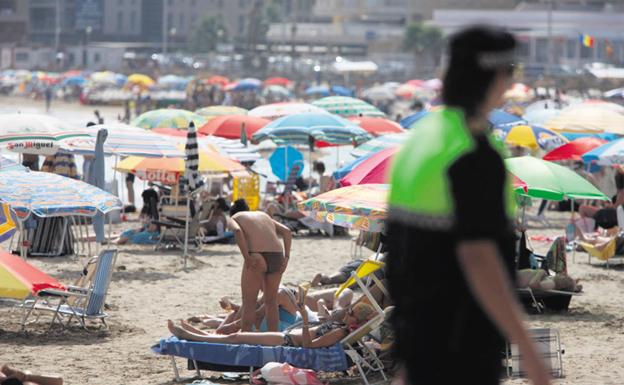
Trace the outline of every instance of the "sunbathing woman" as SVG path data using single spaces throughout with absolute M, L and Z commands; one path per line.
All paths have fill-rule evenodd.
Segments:
M 224 297 L 219 302 L 222 309 L 231 312 L 225 317 L 221 316 L 201 315 L 188 318 L 187 321 L 192 322 L 200 322 L 205 326 L 209 328 L 216 329 L 216 334 L 230 334 L 239 331 L 241 327 L 241 319 L 240 305 L 232 302 L 228 298 Z M 292 289 L 281 286 L 278 290 L 278 298 L 279 331 L 282 331 L 301 321 L 302 319 L 298 311 L 298 307 L 296 303 L 296 295 Z M 256 312 L 256 319 L 254 324 L 255 330 L 266 332 L 268 329 L 265 314 L 265 309 L 262 296 L 258 301 L 258 306 Z M 315 312 L 306 307 L 306 311 L 310 320 L 313 322 L 319 321 Z
M 22 371 L 12 368 L 5 364 L 0 369 L 0 384 L 15 385 L 63 385 L 63 380 L 60 376 L 44 375 L 35 375 L 27 371 Z
M 342 322 L 331 321 L 315 327 L 309 328 L 307 312 L 303 311 L 303 305 L 299 305 L 300 311 L 303 316 L 303 326 L 299 329 L 294 329 L 288 333 L 276 332 L 257 333 L 253 332 L 242 332 L 226 335 L 209 334 L 195 328 L 182 320 L 180 326 L 176 326 L 172 321 L 168 319 L 168 329 L 172 334 L 180 339 L 192 341 L 228 344 L 245 344 L 269 346 L 281 346 L 315 348 L 328 347 L 337 343 L 354 330 L 373 318 L 375 312 L 371 306 L 360 302 L 347 311 Z
M 582 285 L 579 284 L 579 279 L 576 280 L 565 274 L 558 274 L 554 276 L 549 276 L 545 270 L 541 269 L 522 269 L 517 271 L 517 277 L 516 284 L 518 288 L 525 288 L 547 290 L 557 290 L 573 292 L 578 292 L 582 291 Z

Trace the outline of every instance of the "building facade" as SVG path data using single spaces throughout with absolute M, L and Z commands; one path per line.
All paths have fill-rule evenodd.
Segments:
M 0 44 L 13 43 L 18 43 L 26 40 L 28 28 L 28 6 L 27 1 L 9 0 L 0 0 Z

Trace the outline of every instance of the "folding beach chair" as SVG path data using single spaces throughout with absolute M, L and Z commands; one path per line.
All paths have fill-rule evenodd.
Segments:
M 186 218 L 181 219 L 179 218 L 169 216 L 165 216 L 164 220 L 155 221 L 151 222 L 160 226 L 160 236 L 153 250 L 157 250 L 169 248 L 183 248 L 186 234 Z M 202 210 L 198 210 L 190 219 L 188 226 L 188 244 L 196 249 L 200 249 L 202 244 L 198 238 L 198 234 L 201 223 Z
M 588 264 L 591 264 L 591 258 L 594 257 L 600 260 L 605 261 L 608 269 L 610 259 L 615 256 L 616 251 L 617 237 L 615 236 L 603 247 L 598 249 L 595 245 L 585 242 L 579 242 L 578 244 L 587 252 L 588 256 Z
M 105 320 L 107 315 L 104 311 L 105 300 L 107 295 L 117 254 L 117 249 L 108 249 L 102 251 L 98 257 L 92 282 L 82 287 L 68 285 L 65 290 L 54 290 L 48 289 L 40 291 L 34 300 L 27 300 L 21 305 L 24 311 L 24 316 L 22 320 L 22 330 L 24 330 L 29 317 L 33 312 L 38 315 L 34 322 L 39 318 L 41 311 L 54 312 L 48 331 L 52 328 L 57 320 L 62 327 L 64 318 L 68 326 L 73 318 L 77 319 L 81 326 L 86 329 L 86 319 L 99 319 L 105 328 L 109 328 Z M 54 300 L 58 300 L 57 305 L 53 304 Z
M 350 278 L 340 286 L 335 295 L 337 297 L 347 288 L 357 284 L 369 301 L 371 305 L 379 314 L 383 314 L 384 311 L 379 303 L 375 299 L 369 289 L 370 280 L 372 280 L 377 288 L 388 298 L 390 297 L 389 292 L 378 277 L 374 273 L 380 269 L 385 267 L 385 263 L 369 259 L 363 262 L 352 274 Z M 367 278 L 367 283 L 363 282 L 365 278 Z
M 549 369 L 552 376 L 559 378 L 563 377 L 563 371 L 562 356 L 564 352 L 561 346 L 560 337 L 558 330 L 546 328 L 540 328 L 538 329 L 530 329 L 529 331 L 540 355 Z M 519 351 L 518 345 L 513 343 L 508 343 L 506 351 L 505 364 L 507 371 L 507 375 L 511 378 L 523 377 L 525 373 L 523 365 L 522 356 Z
M 370 385 L 369 377 L 375 373 L 380 374 L 384 382 L 388 381 L 385 371 L 385 367 L 375 351 L 367 343 L 367 339 L 373 338 L 372 336 L 389 318 L 394 307 L 390 306 L 377 315 L 344 338 L 341 343 L 345 352 L 356 366 L 361 377 L 365 385 Z

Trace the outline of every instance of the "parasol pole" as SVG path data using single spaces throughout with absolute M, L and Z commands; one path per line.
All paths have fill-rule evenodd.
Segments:
M 186 272 L 187 267 L 188 251 L 188 238 L 189 232 L 190 210 L 190 200 L 192 195 L 190 191 L 189 192 L 186 201 L 186 207 L 185 230 L 185 234 L 184 243 L 183 258 L 184 262 L 183 263 L 183 268 Z
M 20 252 L 20 257 L 24 260 L 26 260 L 26 249 L 24 232 L 24 228 L 23 221 L 19 219 L 19 228 L 20 234 L 19 238 Z

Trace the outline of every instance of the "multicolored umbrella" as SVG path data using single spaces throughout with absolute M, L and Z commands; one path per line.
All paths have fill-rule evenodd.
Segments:
M 205 135 L 212 135 L 230 139 L 240 139 L 243 127 L 248 138 L 256 132 L 270 122 L 270 121 L 266 119 L 245 115 L 226 115 L 213 118 L 199 128 L 198 133 Z
M 586 163 L 596 163 L 600 165 L 619 165 L 624 164 L 624 138 L 616 140 L 604 144 L 582 155 L 582 160 Z
M 66 290 L 62 284 L 52 277 L 39 270 L 18 256 L 9 253 L 0 249 L 0 297 L 22 300 L 43 290 L 47 289 Z
M 273 120 L 284 116 L 305 113 L 328 113 L 327 111 L 311 104 L 298 102 L 283 102 L 281 103 L 273 103 L 260 106 L 249 111 L 248 115 L 261 118 Z
M 206 136 L 198 139 L 199 149 L 213 151 L 219 153 L 227 158 L 233 159 L 241 163 L 253 163 L 262 158 L 261 154 L 256 146 L 250 145 L 245 146 L 238 140 L 227 139 L 215 136 Z
M 227 78 L 222 76 L 214 75 L 206 79 L 202 79 L 204 83 L 210 85 L 217 85 L 223 87 L 227 85 L 231 81 Z
M 345 186 L 367 184 L 373 184 L 388 183 L 388 173 L 390 169 L 393 157 L 399 149 L 399 147 L 395 147 L 382 150 L 372 155 L 358 165 L 354 167 L 352 171 L 340 180 L 340 185 Z
M 188 131 L 183 129 L 169 128 L 155 128 L 151 130 L 151 132 L 156 134 L 174 137 L 181 138 L 186 138 L 187 136 Z M 200 137 L 204 136 L 203 134 L 199 134 L 198 137 Z
M 271 85 L 263 88 L 261 96 L 265 98 L 271 98 L 281 100 L 289 99 L 291 96 L 291 91 L 283 86 L 277 85 Z
M 354 116 L 368 116 L 385 117 L 385 114 L 374 106 L 359 99 L 345 96 L 329 96 L 312 102 L 312 104 L 334 114 L 345 117 Z
M 80 138 L 63 140 L 63 148 L 72 152 L 82 154 L 93 154 L 95 149 L 95 139 L 100 129 L 106 129 L 108 133 L 107 139 L 104 144 L 104 153 L 110 155 L 127 156 L 131 155 L 153 157 L 184 157 L 184 153 L 182 152 L 165 136 L 154 133 L 154 131 L 147 131 L 141 128 L 120 123 L 96 125 L 86 127 L 84 130 L 90 133 L 91 139 Z
M 601 146 L 607 143 L 607 141 L 602 139 L 587 137 L 589 138 L 584 138 L 576 139 L 557 148 L 543 156 L 543 160 L 554 161 L 571 160 L 578 161 L 583 161 L 582 155 L 591 151 L 596 148 Z
M 568 198 L 577 199 L 588 199 L 609 200 L 606 196 L 589 182 L 573 171 L 567 168 L 554 163 L 529 156 L 525 156 L 505 159 L 506 169 L 526 184 L 526 190 L 519 193 L 530 197 L 558 201 Z
M 0 206 L 0 242 L 4 242 L 12 237 L 16 230 L 16 223 L 17 219 L 10 209 L 9 205 L 2 203 Z
M 119 172 L 134 173 L 141 179 L 171 185 L 176 184 L 185 170 L 185 163 L 184 159 L 176 158 L 151 158 L 131 156 L 120 162 L 116 168 Z M 218 177 L 230 175 L 235 176 L 248 176 L 249 174 L 244 166 L 233 160 L 225 157 L 215 152 L 204 150 L 199 152 L 199 160 L 198 171 L 200 174 Z
M 402 119 L 401 119 L 399 123 L 403 128 L 408 129 L 414 124 L 427 115 L 430 111 L 426 109 L 421 110 Z
M 499 128 L 511 126 L 523 125 L 527 125 L 527 122 L 518 116 L 509 113 L 503 110 L 499 109 L 494 109 L 488 116 L 488 120 L 494 127 Z
M 225 87 L 225 91 L 250 91 L 258 89 L 262 84 L 261 80 L 254 78 L 245 78 L 230 84 Z
M 121 209 L 123 204 L 117 197 L 105 191 L 81 181 L 46 172 L 31 172 L 10 171 L 2 173 L 0 180 L 0 202 L 7 203 L 20 220 L 27 218 L 31 213 L 40 217 L 63 216 L 79 215 L 84 216 L 93 216 L 98 212 L 105 214 L 111 211 Z
M 361 97 L 371 101 L 388 101 L 395 100 L 396 97 L 393 91 L 387 87 L 382 85 L 380 86 L 375 86 L 367 89 L 362 92 Z
M 348 119 L 350 120 L 358 125 L 370 134 L 375 136 L 379 136 L 388 134 L 392 134 L 401 133 L 405 131 L 399 124 L 395 122 L 385 118 L 371 117 L 352 117 Z
M 372 139 L 364 143 L 353 149 L 350 153 L 353 156 L 357 158 L 371 154 L 377 152 L 386 148 L 395 147 L 401 146 L 408 136 L 407 132 L 404 133 L 383 135 Z
M 332 144 L 346 144 L 361 143 L 371 138 L 370 135 L 364 130 L 352 122 L 335 115 L 329 114 L 324 114 L 307 113 L 303 114 L 290 115 L 274 120 L 258 131 L 253 135 L 252 140 L 256 143 L 267 139 L 271 139 L 278 144 L 310 144 L 310 138 L 319 141 L 323 141 Z
M 499 125 L 493 131 L 493 135 L 502 141 L 509 145 L 524 147 L 534 150 L 538 148 L 549 149 L 554 149 L 568 142 L 567 139 L 553 131 L 538 126 L 518 125 Z
M 78 138 L 89 138 L 89 133 L 52 116 L 36 114 L 8 113 L 10 114 L 0 114 L 0 147 L 4 148 L 10 151 L 29 154 L 44 155 L 52 155 L 57 153 L 62 146 L 62 140 Z
M 340 226 L 371 232 L 378 232 L 382 231 L 387 213 L 387 197 L 389 190 L 389 185 L 383 184 L 363 184 L 335 189 L 302 202 L 298 204 L 299 209 L 318 221 L 325 221 Z
M 148 111 L 135 118 L 131 123 L 131 125 L 146 129 L 161 128 L 170 128 L 185 129 L 189 126 L 190 122 L 194 122 L 197 125 L 203 125 L 207 119 L 197 114 L 187 110 L 177 109 L 158 109 L 156 110 Z
M 29 169 L 25 167 L 13 160 L 3 156 L 0 156 L 0 172 L 9 171 L 29 171 Z
M 200 115 L 208 119 L 219 116 L 228 115 L 247 115 L 248 110 L 240 107 L 234 106 L 210 106 L 202 108 L 195 111 L 195 113 Z

